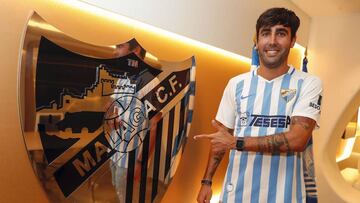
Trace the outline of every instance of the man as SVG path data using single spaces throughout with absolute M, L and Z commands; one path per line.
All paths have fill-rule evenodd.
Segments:
M 136 150 L 136 160 L 134 172 L 134 183 L 138 184 L 140 179 L 142 158 L 142 142 L 145 138 L 147 131 L 150 130 L 149 150 L 150 154 L 154 150 L 156 129 L 156 122 L 161 119 L 161 113 L 159 113 L 150 120 L 147 115 L 145 106 L 141 100 L 147 93 L 153 89 L 158 82 L 158 80 L 147 67 L 141 65 L 145 61 L 146 50 L 142 48 L 136 40 L 133 39 L 128 42 L 116 45 L 114 52 L 114 57 L 123 57 L 128 56 L 130 59 L 132 52 L 137 57 L 132 59 L 138 61 L 135 67 L 131 67 L 127 70 L 126 67 L 122 67 L 125 71 L 122 77 L 117 80 L 116 87 L 120 87 L 114 90 L 113 100 L 109 108 L 108 117 L 117 119 L 108 126 L 111 138 L 114 142 L 112 147 L 118 151 L 111 158 L 110 164 L 112 176 L 112 182 L 115 187 L 118 198 L 120 202 L 127 202 L 126 195 L 131 195 L 126 193 L 126 189 L 128 181 L 127 173 L 128 167 L 128 153 L 133 150 Z M 124 106 L 129 106 L 125 112 L 119 111 Z M 131 141 L 126 143 L 125 139 Z M 151 81 L 153 82 L 149 85 L 147 85 Z
M 131 69 L 124 71 L 122 78 L 119 78 L 116 83 L 116 87 L 128 87 L 123 89 L 118 88 L 114 90 L 115 94 L 111 96 L 113 100 L 109 105 L 106 118 L 116 118 L 115 121 L 107 125 L 108 129 L 107 131 L 110 135 L 110 136 L 113 141 L 111 146 L 118 151 L 111 158 L 110 164 L 112 176 L 112 183 L 115 187 L 118 198 L 120 202 L 126 202 L 126 187 L 127 183 L 128 157 L 128 152 L 140 146 L 140 142 L 139 137 L 143 138 L 145 135 L 147 130 L 141 131 L 144 127 L 146 130 L 148 123 L 147 116 L 138 120 L 143 120 L 138 128 L 131 125 L 134 119 L 131 110 L 137 108 L 141 111 L 145 112 L 142 104 L 138 98 L 139 94 L 135 92 L 139 84 L 140 80 L 136 80 L 139 67 L 128 67 Z M 145 55 L 145 50 L 139 45 L 135 39 L 133 39 L 128 42 L 116 45 L 116 49 L 114 51 L 114 56 L 118 58 L 127 56 L 132 53 L 136 55 L 138 58 L 143 60 Z M 129 106 L 128 110 L 126 112 L 118 111 L 122 105 Z M 139 131 L 138 136 L 136 136 L 127 129 L 134 129 L 135 133 Z M 136 169 L 139 170 L 140 164 L 136 163 Z M 121 139 L 133 140 L 129 143 Z M 138 152 L 136 156 L 140 156 Z M 132 135 L 134 138 L 130 139 Z
M 320 108 L 322 88 L 321 82 L 318 78 L 294 69 L 294 67 L 287 65 L 288 55 L 296 40 L 296 32 L 301 22 L 294 12 L 284 8 L 272 8 L 260 15 L 256 25 L 256 43 L 260 59 L 260 67 L 250 72 L 242 74 L 231 79 L 226 86 L 216 117 L 216 121 L 211 122 L 218 131 L 212 134 L 196 135 L 195 139 L 208 138 L 211 142 L 211 148 L 207 168 L 202 181 L 202 185 L 196 201 L 200 202 L 210 202 L 212 193 L 211 186 L 211 181 L 216 169 L 227 150 L 230 150 L 229 162 L 220 199 L 221 202 L 305 202 L 305 192 L 302 163 L 302 152 L 311 136 L 314 128 L 319 125 Z
M 114 51 L 114 56 L 117 57 L 121 57 L 131 54 L 129 53 L 134 53 L 139 59 L 143 59 L 145 58 L 146 50 L 141 47 L 137 41 L 134 38 L 129 41 L 121 44 L 117 44 L 116 47 L 116 49 Z

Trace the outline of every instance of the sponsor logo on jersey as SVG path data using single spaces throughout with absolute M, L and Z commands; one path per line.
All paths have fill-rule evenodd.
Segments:
M 291 101 L 293 99 L 296 94 L 296 89 L 281 89 L 280 92 L 282 98 L 287 102 Z
M 249 126 L 260 127 L 266 127 L 283 128 L 287 128 L 291 121 L 291 120 L 290 116 L 280 115 L 258 115 L 254 114 L 250 116 L 252 116 L 252 119 L 249 125 Z
M 242 112 L 241 111 L 239 120 L 241 128 L 242 127 L 250 126 L 259 127 L 264 127 L 283 128 L 287 128 L 290 124 L 291 120 L 290 116 L 282 115 L 264 115 L 252 114 L 251 116 L 249 112 Z

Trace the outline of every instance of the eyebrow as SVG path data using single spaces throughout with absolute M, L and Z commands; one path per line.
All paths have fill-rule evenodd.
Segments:
M 288 35 L 289 31 L 285 28 L 276 28 L 275 32 L 286 32 Z M 259 32 L 259 33 L 271 31 L 271 27 L 264 27 L 266 28 L 262 28 Z
M 260 30 L 260 34 L 262 32 L 270 31 L 271 30 L 270 27 L 264 27 L 266 28 L 261 28 Z
M 287 29 L 283 28 L 278 28 L 274 31 L 276 32 L 280 32 L 278 31 L 283 32 L 289 33 L 289 31 Z

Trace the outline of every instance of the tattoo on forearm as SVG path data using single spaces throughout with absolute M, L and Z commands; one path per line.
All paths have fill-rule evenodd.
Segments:
M 293 117 L 291 121 L 291 124 L 294 125 L 299 125 L 305 129 L 305 130 L 309 130 L 311 127 L 307 118 L 299 117 Z
M 225 153 L 218 153 L 214 154 L 213 161 L 214 159 L 214 165 L 217 166 L 219 165 L 223 157 L 223 154 Z
M 258 151 L 271 151 L 271 144 L 269 144 L 269 139 L 259 139 L 258 144 L 257 142 L 258 146 Z
M 316 121 L 310 118 L 299 116 L 294 116 L 291 120 L 290 132 L 276 134 L 267 136 L 253 137 L 249 137 L 247 138 L 250 143 L 246 149 L 249 151 L 268 152 L 272 153 L 281 152 L 291 152 L 299 150 L 303 150 L 302 148 L 307 141 L 307 140 L 311 135 L 312 131 L 316 125 Z
M 216 152 L 218 153 L 214 153 L 211 160 L 210 161 L 209 168 L 208 166 L 207 173 L 205 173 L 211 177 L 215 174 L 216 170 L 222 159 L 225 153 L 226 152 Z
M 280 133 L 279 135 L 275 135 L 271 136 L 273 141 L 272 143 L 274 147 L 273 146 L 273 151 L 276 152 L 280 152 L 282 147 L 284 149 L 282 150 L 288 151 L 290 150 L 289 143 L 285 135 L 285 133 Z
M 264 138 L 262 139 L 258 139 L 258 151 L 269 152 L 275 152 L 287 151 L 291 151 L 291 149 L 288 141 L 285 135 L 285 133 L 282 133 L 273 135 L 269 136 L 262 137 Z
M 283 138 L 285 145 L 286 148 L 284 148 L 288 151 L 290 151 L 291 150 L 288 139 L 286 138 L 285 133 L 280 134 L 284 137 Z

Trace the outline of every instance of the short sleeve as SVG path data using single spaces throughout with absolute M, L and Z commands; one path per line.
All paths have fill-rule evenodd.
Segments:
M 322 87 L 322 83 L 320 79 L 314 76 L 310 76 L 306 78 L 305 78 L 300 91 L 299 96 L 295 104 L 292 115 L 290 116 L 301 116 L 310 118 L 316 121 L 318 127 L 321 125 L 319 124 L 321 109 L 322 91 L 323 91 Z
M 234 85 L 232 80 L 230 80 L 227 85 L 223 93 L 223 95 L 219 106 L 217 111 L 216 120 L 223 124 L 226 128 L 234 129 L 235 124 L 236 108 L 235 96 Z

